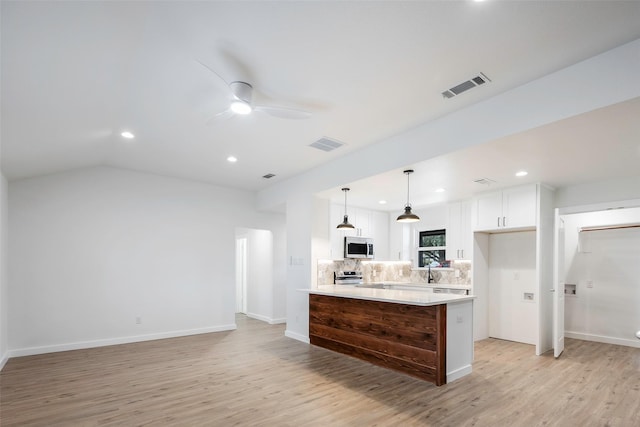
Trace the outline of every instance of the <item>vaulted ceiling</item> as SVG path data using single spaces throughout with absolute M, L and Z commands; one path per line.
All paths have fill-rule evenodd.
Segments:
M 189 179 L 254 191 L 291 177 L 403 131 L 491 97 L 640 37 L 640 1 L 484 1 L 292 2 L 288 1 L 232 2 L 151 1 L 87 2 L 21 2 L 4 0 L 1 5 L 2 170 L 12 180 L 79 168 L 103 165 Z M 560 151 L 570 156 L 580 151 L 591 161 L 600 160 L 604 136 L 597 120 L 617 120 L 624 129 L 617 131 L 619 148 L 610 152 L 596 178 L 615 170 L 623 174 L 636 173 L 638 158 L 628 154 L 637 150 L 639 103 L 634 100 L 584 118 L 576 118 L 439 159 L 432 159 L 429 170 L 466 180 L 511 172 L 468 160 L 508 155 L 512 169 L 523 156 L 538 166 L 540 180 L 562 183 L 577 179 L 549 154 L 557 140 L 567 143 Z M 243 81 L 252 84 L 254 103 L 308 111 L 312 117 L 305 119 L 287 119 L 256 111 L 247 116 L 219 114 L 229 108 L 230 94 L 226 82 Z M 491 81 L 447 100 L 441 93 L 481 73 Z M 325 136 L 345 144 L 329 153 L 308 145 Z M 398 193 L 394 175 L 403 180 L 400 170 L 371 180 Z M 122 130 L 134 132 L 135 139 L 122 139 Z M 386 198 L 381 185 L 374 199 Z M 228 155 L 237 157 L 237 163 L 226 162 Z M 469 187 L 456 191 L 462 196 Z

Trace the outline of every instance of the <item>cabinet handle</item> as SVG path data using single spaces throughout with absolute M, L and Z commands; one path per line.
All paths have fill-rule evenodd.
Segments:
M 506 217 L 503 216 L 503 227 L 506 227 Z
M 463 259 L 464 257 L 464 249 L 462 249 L 460 250 L 461 256 L 459 258 Z
M 497 226 L 500 227 L 500 217 L 497 217 Z

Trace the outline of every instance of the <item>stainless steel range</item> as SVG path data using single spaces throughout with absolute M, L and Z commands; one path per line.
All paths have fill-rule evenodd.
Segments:
M 339 271 L 334 273 L 334 284 L 338 285 L 342 284 L 346 284 L 357 285 L 363 283 L 363 276 L 361 271 Z

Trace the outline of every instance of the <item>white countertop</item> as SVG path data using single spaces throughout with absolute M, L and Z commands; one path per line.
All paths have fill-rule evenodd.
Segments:
M 344 285 L 326 285 L 320 286 L 316 289 L 300 289 L 298 290 L 312 294 L 368 300 L 384 302 L 399 303 L 426 306 L 444 304 L 457 302 L 475 299 L 476 297 L 472 295 L 442 294 L 436 293 L 431 293 L 419 290 L 400 290 L 369 288 L 359 288 L 354 286 Z
M 428 283 L 420 282 L 422 283 L 412 282 L 388 281 L 380 281 L 382 282 L 377 282 L 367 283 L 373 285 L 377 284 L 397 286 L 410 287 L 415 288 L 418 290 L 421 288 L 428 288 L 432 289 L 435 288 L 454 289 L 471 290 L 471 285 L 446 284 L 444 283 Z

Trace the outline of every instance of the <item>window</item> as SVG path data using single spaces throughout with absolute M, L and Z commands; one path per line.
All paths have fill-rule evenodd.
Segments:
M 418 261 L 418 267 L 426 267 L 430 265 L 432 267 L 438 267 L 442 265 L 445 260 L 446 248 L 446 229 L 440 229 L 438 230 L 433 230 L 421 231 L 419 234 Z

